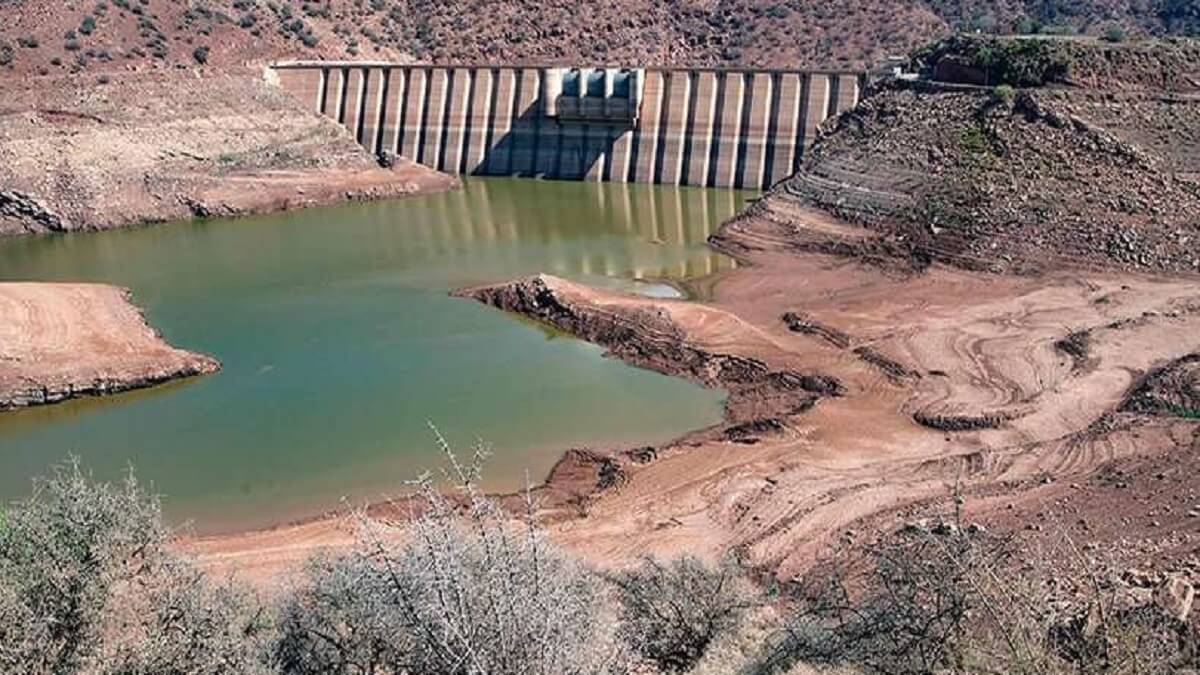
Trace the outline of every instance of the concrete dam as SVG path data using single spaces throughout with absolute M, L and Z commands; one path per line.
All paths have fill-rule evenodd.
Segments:
M 365 148 L 375 154 L 394 153 L 450 174 L 523 176 L 562 179 L 764 189 L 794 173 L 822 121 L 857 104 L 865 73 L 780 70 L 441 66 L 351 62 L 289 62 L 272 65 L 266 76 L 312 109 L 345 125 Z

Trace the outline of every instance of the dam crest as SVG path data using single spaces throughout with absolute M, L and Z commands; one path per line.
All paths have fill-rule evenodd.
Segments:
M 313 110 L 343 124 L 363 147 L 372 153 L 400 155 L 449 174 L 539 177 L 557 179 L 763 189 L 794 173 L 823 121 L 857 104 L 866 74 L 854 71 L 704 69 L 580 68 L 536 66 L 407 65 L 367 62 L 281 62 L 270 66 L 267 77 Z

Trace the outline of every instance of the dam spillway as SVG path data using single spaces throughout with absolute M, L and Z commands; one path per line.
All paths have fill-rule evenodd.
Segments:
M 313 110 L 341 122 L 370 153 L 400 155 L 449 174 L 540 177 L 557 179 L 763 189 L 794 173 L 822 121 L 857 104 L 866 75 L 853 71 L 445 66 L 350 62 L 286 62 L 270 66 L 267 77 Z

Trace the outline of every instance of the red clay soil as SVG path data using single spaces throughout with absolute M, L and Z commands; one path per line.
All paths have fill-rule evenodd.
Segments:
M 52 403 L 82 396 L 109 394 L 216 371 L 220 364 L 211 357 L 173 348 L 148 326 L 124 289 L 102 284 L 0 283 L 0 411 L 21 407 Z
M 1138 464 L 1193 448 L 1198 422 L 1179 416 L 1117 412 L 1145 373 L 1200 350 L 1200 282 L 1108 272 L 1062 270 L 1033 276 L 1002 276 L 932 265 L 920 272 L 825 254 L 795 251 L 791 245 L 798 222 L 820 236 L 859 240 L 871 234 L 790 205 L 790 228 L 761 217 L 739 217 L 725 226 L 717 239 L 749 264 L 719 278 L 707 303 L 654 299 L 589 288 L 545 275 L 463 293 L 536 318 L 597 341 L 623 360 L 731 390 L 726 424 L 694 433 L 662 447 L 568 453 L 539 492 L 554 538 L 598 564 L 622 564 L 644 554 L 718 554 L 736 548 L 752 563 L 787 577 L 802 572 L 847 536 L 872 537 L 894 530 L 916 514 L 942 508 L 957 488 L 991 528 L 1022 530 L 1058 499 L 1069 498 L 1094 530 L 1088 538 L 1095 546 L 1144 539 L 1161 566 L 1180 567 L 1196 551 L 1182 485 L 1156 484 L 1176 516 L 1152 518 L 1153 506 L 1119 512 L 1128 522 L 1102 527 L 1104 506 L 1072 492 L 1072 483 L 1104 495 L 1103 471 L 1143 476 Z M 217 569 L 249 564 L 257 581 L 275 579 L 295 561 L 296 552 L 330 544 L 330 539 L 287 528 L 268 535 L 254 534 L 189 543 Z M 1155 499 L 1149 479 L 1130 478 L 1130 510 L 1138 499 Z M 261 537 L 286 541 L 286 555 L 256 548 Z

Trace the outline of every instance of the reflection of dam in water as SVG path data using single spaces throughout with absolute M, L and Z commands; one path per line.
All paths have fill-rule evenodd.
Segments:
M 653 280 L 661 278 L 679 279 L 701 277 L 736 267 L 736 260 L 705 247 L 708 237 L 725 221 L 738 212 L 748 196 L 744 192 L 618 184 L 573 184 L 551 193 L 540 192 L 539 208 L 552 215 L 534 220 L 522 218 L 519 205 L 512 199 L 511 191 L 525 185 L 519 181 L 474 180 L 468 189 L 424 197 L 431 206 L 404 223 L 406 250 L 391 252 L 402 257 L 423 256 L 428 249 L 460 265 L 470 266 L 503 251 L 518 263 L 524 249 L 536 247 L 545 272 L 562 276 L 582 275 Z M 576 244 L 581 235 L 601 238 L 585 248 Z M 585 223 L 571 215 L 582 209 L 590 214 Z M 493 199 L 492 193 L 498 188 L 504 196 Z
M 194 519 L 200 532 L 273 525 L 338 508 L 343 498 L 376 500 L 396 493 L 401 481 L 443 464 L 426 423 L 432 419 L 459 449 L 482 437 L 498 450 L 488 468 L 487 489 L 514 490 L 547 473 L 566 448 L 655 444 L 721 421 L 723 393 L 604 358 L 600 349 L 449 293 L 454 289 L 548 272 L 593 285 L 657 294 L 666 290 L 631 278 L 698 276 L 726 268 L 733 262 L 705 246 L 705 238 L 752 195 L 741 191 L 497 178 L 469 178 L 454 192 L 262 215 L 49 237 L 10 238 L 0 242 L 0 279 L 47 281 L 85 279 L 128 287 L 151 321 L 172 343 L 216 356 L 224 366 L 216 375 L 132 395 L 73 402 L 0 418 L 0 501 L 27 496 L 30 475 L 43 475 L 71 449 L 103 480 L 119 479 L 131 465 L 167 499 L 174 520 Z
M 293 62 L 274 65 L 266 75 L 306 106 L 345 125 L 359 143 L 372 153 L 393 153 L 450 174 L 536 176 L 557 179 L 763 189 L 793 174 L 822 121 L 856 105 L 866 75 L 855 71 L 450 66 L 428 66 L 357 62 Z

